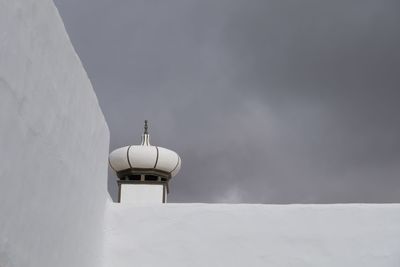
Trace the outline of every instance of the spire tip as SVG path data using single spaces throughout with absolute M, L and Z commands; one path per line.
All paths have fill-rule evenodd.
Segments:
M 148 134 L 148 122 L 146 119 L 144 122 L 144 134 Z

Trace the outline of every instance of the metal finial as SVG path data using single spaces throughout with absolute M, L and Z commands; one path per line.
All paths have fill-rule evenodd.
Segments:
M 144 122 L 144 134 L 148 134 L 148 122 L 146 119 Z

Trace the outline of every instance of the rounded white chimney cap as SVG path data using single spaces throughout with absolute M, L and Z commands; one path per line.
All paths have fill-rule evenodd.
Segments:
M 153 172 L 169 178 L 174 177 L 179 171 L 181 167 L 181 160 L 178 154 L 171 150 L 162 147 L 150 145 L 150 138 L 148 131 L 147 121 L 145 121 L 144 133 L 142 136 L 142 141 L 140 145 L 132 145 L 119 148 L 111 152 L 109 156 L 109 166 L 116 172 L 118 176 L 122 176 L 126 173 Z

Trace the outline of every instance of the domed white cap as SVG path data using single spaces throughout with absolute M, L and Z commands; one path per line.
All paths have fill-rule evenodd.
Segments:
M 162 147 L 150 145 L 150 138 L 148 131 L 147 121 L 145 121 L 144 133 L 142 136 L 142 141 L 140 145 L 132 145 L 119 148 L 111 152 L 109 156 L 109 163 L 111 168 L 116 172 L 119 177 L 121 174 L 130 172 L 138 173 L 142 171 L 159 173 L 164 176 L 170 178 L 176 175 L 179 171 L 181 167 L 181 160 L 178 154 L 171 150 Z

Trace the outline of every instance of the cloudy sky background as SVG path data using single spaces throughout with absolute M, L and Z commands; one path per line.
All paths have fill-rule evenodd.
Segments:
M 361 0 L 357 1 L 177 0 L 120 0 L 55 0 L 72 41 L 91 79 L 111 131 L 110 151 L 118 147 L 139 142 L 144 118 L 149 120 L 152 143 L 175 150 L 182 156 L 183 167 L 179 175 L 172 180 L 169 201 L 174 202 L 327 203 L 344 202 L 400 202 L 400 1 Z M 110 194 L 116 198 L 116 177 L 110 172 L 109 186 Z

